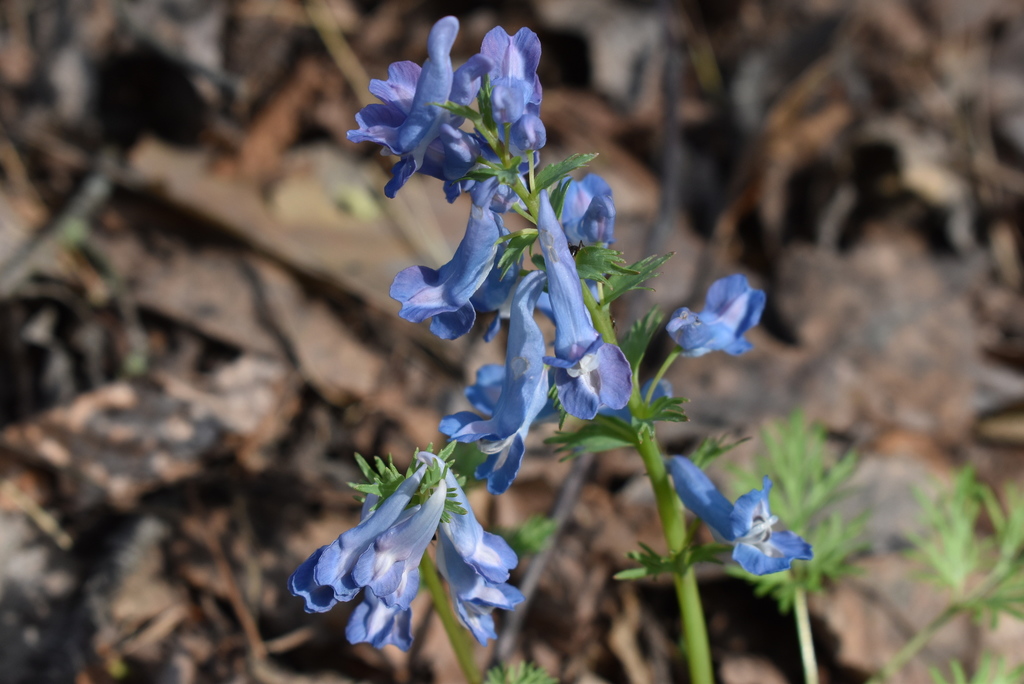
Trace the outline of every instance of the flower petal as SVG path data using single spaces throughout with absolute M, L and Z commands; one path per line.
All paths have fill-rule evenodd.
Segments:
M 363 594 L 364 598 L 351 615 L 346 627 L 346 637 L 351 644 L 368 643 L 379 649 L 388 644 L 396 646 L 406 652 L 412 644 L 411 621 L 411 609 L 394 606 L 388 606 L 368 590 Z
M 684 456 L 673 456 L 666 460 L 667 467 L 672 476 L 676 491 L 686 508 L 690 509 L 695 515 L 705 521 L 717 536 L 726 541 L 734 539 L 729 517 L 734 507 L 718 490 L 704 472 L 689 459 Z

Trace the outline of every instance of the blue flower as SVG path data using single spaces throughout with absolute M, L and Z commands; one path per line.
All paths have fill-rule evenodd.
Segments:
M 501 241 L 498 245 L 495 253 L 493 267 L 470 301 L 475 310 L 480 313 L 493 312 L 498 312 L 484 334 L 484 341 L 489 342 L 494 338 L 501 328 L 502 319 L 509 317 L 509 307 L 512 293 L 519 278 L 519 265 L 515 264 L 503 275 L 498 265 L 507 248 L 507 243 Z M 508 234 L 499 215 L 496 219 L 503 235 Z M 494 201 L 491 206 L 494 211 Z
M 423 554 L 437 529 L 444 509 L 447 492 L 446 487 L 438 486 L 424 503 L 406 510 L 395 524 L 376 537 L 360 556 L 352 570 L 352 577 L 359 586 L 368 588 L 389 607 L 408 608 L 419 589 L 419 564 Z
M 397 273 L 390 290 L 390 297 L 403 304 L 398 316 L 416 324 L 432 317 L 431 332 L 443 339 L 454 339 L 468 332 L 475 321 L 476 312 L 471 299 L 494 269 L 498 240 L 503 230 L 499 217 L 488 207 L 497 186 L 496 178 L 474 185 L 471 213 L 466 232 L 451 260 L 437 270 L 424 266 L 414 266 Z
M 546 128 L 538 116 L 528 113 L 521 116 L 511 128 L 509 140 L 514 154 L 520 155 L 543 148 L 546 143 Z
M 368 496 L 363 508 L 362 520 L 358 526 L 343 533 L 332 543 L 316 550 L 289 578 L 289 589 L 295 595 L 304 598 L 306 612 L 325 612 L 341 601 L 348 601 L 355 597 L 363 586 L 353 577 L 353 571 L 362 554 L 373 544 L 377 537 L 393 526 L 399 519 L 419 487 L 425 470 L 421 468 L 407 479 L 376 510 L 370 511 L 377 499 Z
M 614 242 L 614 226 L 616 213 L 610 186 L 597 174 L 589 174 L 580 181 L 571 182 L 566 192 L 561 217 L 568 242 L 575 244 L 581 242 L 586 245 L 605 244 Z
M 750 350 L 752 346 L 743 336 L 745 332 L 758 323 L 764 309 L 766 297 L 763 291 L 751 288 L 745 276 L 739 273 L 718 280 L 709 287 L 704 311 L 696 315 L 685 307 L 675 310 L 665 329 L 683 350 L 683 355 L 690 357 L 701 356 L 713 351 L 721 350 L 733 355 L 738 355 Z
M 584 303 L 582 285 L 566 237 L 553 212 L 546 189 L 539 196 L 538 236 L 549 281 L 548 289 L 556 332 L 553 357 L 544 357 L 544 361 L 555 368 L 555 383 L 560 401 L 567 412 L 584 420 L 593 419 L 601 405 L 620 410 L 627 404 L 632 390 L 632 373 L 628 362 L 618 346 L 604 342 L 594 326 Z
M 393 179 L 385 186 L 385 194 L 392 198 L 414 172 L 419 171 L 450 182 L 449 199 L 458 194 L 458 188 L 452 183 L 465 175 L 479 153 L 469 134 L 457 130 L 462 120 L 436 104 L 448 101 L 468 106 L 478 92 L 482 76 L 494 66 L 486 56 L 476 54 L 453 74 L 450 52 L 459 28 L 458 19 L 448 16 L 435 23 L 428 37 L 428 58 L 422 67 L 407 61 L 394 63 L 388 68 L 388 81 L 372 80 L 369 89 L 384 104 L 370 104 L 355 115 L 359 128 L 348 132 L 347 137 L 353 142 L 373 141 L 401 158 L 392 169 Z
M 445 482 L 438 485 L 422 504 L 408 507 L 427 469 L 420 467 L 374 510 L 378 497 L 367 495 L 359 525 L 341 535 L 337 541 L 314 552 L 289 578 L 289 591 L 305 600 L 307 612 L 324 612 L 340 601 L 352 600 L 363 588 L 363 601 L 353 611 L 345 632 L 350 643 L 368 642 L 379 648 L 390 643 L 405 651 L 411 646 L 411 602 L 419 588 L 419 563 L 435 532 L 439 532 L 438 566 L 449 580 L 455 605 L 461 619 L 481 643 L 494 636 L 492 610 L 497 607 L 509 610 L 524 599 L 517 589 L 507 584 L 510 571 L 519 563 L 516 555 L 503 539 L 483 530 L 472 511 L 468 499 L 450 469 L 445 474 Z M 448 522 L 440 522 L 449 493 L 466 512 L 462 514 L 451 513 Z M 428 452 L 417 454 L 419 463 L 441 462 L 440 458 Z
M 739 565 L 752 574 L 763 575 L 789 569 L 793 560 L 811 560 L 813 556 L 812 548 L 802 537 L 790 531 L 773 532 L 772 527 L 779 519 L 772 515 L 769 506 L 769 494 L 772 484 L 768 476 L 763 477 L 763 490 L 754 490 L 740 497 L 733 505 L 722 495 L 702 470 L 686 457 L 674 456 L 667 460 L 667 467 L 672 476 L 677 493 L 685 506 L 708 524 L 717 539 L 734 544 L 733 558 Z
M 514 37 L 509 35 L 499 26 L 486 33 L 482 43 L 481 54 L 491 62 L 490 76 L 492 91 L 492 105 L 495 121 L 500 124 L 514 124 L 526 113 L 537 115 L 542 97 L 542 89 L 536 73 L 541 53 L 540 41 L 536 33 L 526 28 L 520 29 Z
M 489 456 L 476 470 L 476 478 L 487 479 L 488 490 L 495 495 L 505 491 L 518 473 L 525 450 L 525 441 L 530 425 L 547 401 L 548 375 L 544 366 L 543 355 L 545 346 L 543 336 L 534 318 L 534 309 L 545 282 L 544 272 L 535 271 L 525 276 L 518 286 L 512 302 L 505 370 L 501 391 L 491 418 L 486 421 L 473 412 L 462 412 L 444 417 L 439 426 L 441 432 L 460 442 L 479 442 L 479 448 Z
M 444 577 L 448 580 L 456 610 L 461 622 L 470 630 L 481 645 L 486 645 L 487 641 L 496 637 L 492 612 L 495 608 L 510 610 L 525 599 L 520 591 L 514 587 L 504 582 L 493 582 L 475 570 L 458 551 L 453 540 L 447 535 L 440 536 L 437 560 L 438 568 Z
M 389 644 L 394 645 L 404 651 L 408 650 L 412 644 L 411 623 L 411 609 L 398 606 L 388 606 L 369 591 L 363 594 L 363 600 L 352 613 L 346 627 L 346 637 L 350 643 L 369 643 L 377 649 Z
M 441 538 L 447 538 L 462 560 L 487 581 L 497 584 L 508 581 L 510 572 L 518 563 L 518 559 L 514 551 L 502 537 L 485 531 L 477 520 L 466 496 L 454 474 L 449 470 L 446 475 L 446 482 L 449 493 L 454 492 L 454 501 L 467 512 L 461 515 L 454 514 L 449 516 L 449 522 L 440 523 Z

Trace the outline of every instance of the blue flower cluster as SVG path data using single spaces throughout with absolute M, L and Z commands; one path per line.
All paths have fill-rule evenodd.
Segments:
M 306 612 L 326 612 L 339 602 L 352 601 L 361 591 L 364 599 L 352 614 L 345 633 L 351 643 L 367 642 L 378 648 L 390 643 L 406 651 L 411 645 L 411 603 L 419 588 L 419 563 L 435 533 L 439 533 L 438 568 L 448 581 L 458 616 L 482 645 L 495 636 L 492 612 L 495 607 L 509 610 L 524 599 L 520 592 L 507 583 L 510 571 L 519 563 L 515 553 L 502 538 L 484 531 L 476 519 L 464 493 L 450 470 L 422 503 L 410 505 L 418 491 L 427 468 L 421 466 L 382 501 L 371 495 L 364 500 L 361 524 L 341 534 L 335 541 L 318 549 L 289 577 L 289 591 L 305 600 Z M 467 512 L 450 516 L 450 522 L 441 522 L 446 500 L 450 495 Z M 428 452 L 420 452 L 417 458 L 424 466 L 440 459 Z
M 460 25 L 453 16 L 436 22 L 428 37 L 428 58 L 422 66 L 407 61 L 390 65 L 387 81 L 373 80 L 369 90 L 382 101 L 360 110 L 349 140 L 374 142 L 398 159 L 384 193 L 393 198 L 415 172 L 443 180 L 448 201 L 468 193 L 472 205 L 465 233 L 450 261 L 437 269 L 414 265 L 397 274 L 389 291 L 403 319 L 417 323 L 430 320 L 430 331 L 442 339 L 456 339 L 472 330 L 478 313 L 498 312 L 484 337 L 489 341 L 508 320 L 506 363 L 484 367 L 466 394 L 475 409 L 443 417 L 438 428 L 453 441 L 476 444 L 487 457 L 474 473 L 494 495 L 507 491 L 520 469 L 531 424 L 559 417 L 553 397 L 567 414 L 589 421 L 599 414 L 631 421 L 628 405 L 634 393 L 634 372 L 621 348 L 600 335 L 586 303 L 601 299 L 599 286 L 581 277 L 571 245 L 606 253 L 614 238 L 616 210 L 610 185 L 593 173 L 576 182 L 566 179 L 570 164 L 540 182 L 534 172 L 547 135 L 539 116 L 543 92 L 536 72 L 541 51 L 538 35 L 524 28 L 513 36 L 496 27 L 484 37 L 479 53 L 454 70 L 450 54 Z M 493 608 L 511 609 L 524 598 L 507 580 L 518 559 L 506 542 L 482 529 L 452 473 L 435 485 L 423 483 L 426 466 L 443 460 L 427 452 L 418 453 L 419 467 L 383 500 L 367 495 L 360 524 L 313 553 L 290 577 L 289 587 L 310 612 L 322 612 L 362 594 L 345 631 L 350 641 L 410 648 L 411 602 L 419 589 L 419 563 L 436 533 L 438 568 L 448 581 L 458 617 L 482 644 L 494 637 Z M 731 506 L 689 461 L 674 458 L 669 463 L 680 498 L 715 529 L 720 538 L 737 544 L 735 558 L 753 572 L 772 572 L 810 554 L 786 533 L 772 533 L 766 492 L 753 492 Z M 701 314 L 678 309 L 666 329 L 687 357 L 719 350 L 738 355 L 751 348 L 742 335 L 759 321 L 765 302 L 764 293 L 753 288 L 740 274 L 713 283 Z M 527 216 L 537 227 L 512 235 L 503 217 L 513 210 Z M 672 388 L 663 380 L 642 390 L 649 402 L 672 396 Z M 538 311 L 552 319 L 556 332 L 550 348 L 535 317 Z M 522 251 L 531 244 L 539 246 L 535 270 L 522 270 Z M 526 233 L 533 242 L 512 253 L 509 240 Z M 449 497 L 466 513 L 445 512 Z M 461 127 L 468 118 L 475 124 L 471 132 Z

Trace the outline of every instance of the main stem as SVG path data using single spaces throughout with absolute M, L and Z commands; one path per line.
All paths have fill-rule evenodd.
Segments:
M 692 566 L 683 573 L 673 572 L 673 580 L 680 609 L 686 653 L 692 684 L 714 684 L 709 642 L 702 605 L 694 572 Z M 671 483 L 654 434 L 642 433 L 636 447 L 644 463 L 654 491 L 657 508 L 670 555 L 674 556 L 684 550 L 687 538 L 682 504 Z M 601 334 L 605 342 L 618 344 L 608 311 L 600 306 L 587 287 L 583 287 L 584 300 L 590 313 L 595 327 Z M 643 403 L 638 385 L 635 381 L 629 403 L 630 412 L 637 415 Z
M 453 612 L 436 567 L 432 559 L 425 553 L 422 558 L 419 566 L 421 578 L 431 597 L 435 609 L 441 621 L 460 666 L 469 684 L 481 684 L 483 680 L 473 656 L 473 647 L 467 638 L 467 632 L 462 628 Z
M 803 587 L 798 587 L 795 594 L 794 605 L 794 612 L 796 621 L 802 661 L 805 677 L 805 684 L 819 684 L 818 669 L 814 647 L 807 602 L 807 593 Z

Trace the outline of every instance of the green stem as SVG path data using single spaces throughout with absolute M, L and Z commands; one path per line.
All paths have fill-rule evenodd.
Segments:
M 481 684 L 483 680 L 473 656 L 473 645 L 469 642 L 467 633 L 461 626 L 453 612 L 436 567 L 433 561 L 428 554 L 424 554 L 419 565 L 421 578 L 431 597 L 436 612 L 441 620 L 458 662 L 469 684 Z
M 676 346 L 667 357 L 653 379 L 644 398 L 645 403 L 649 403 L 658 384 L 664 376 L 668 369 L 679 356 L 683 352 L 682 347 Z
M 714 684 L 709 642 L 701 601 L 693 568 L 689 567 L 684 574 L 674 573 L 673 578 L 682 621 L 686 654 L 692 684 Z M 644 463 L 654 491 L 657 508 L 670 555 L 675 556 L 683 551 L 687 542 L 687 533 L 682 504 L 672 485 L 653 431 L 643 432 L 637 437 L 636 448 Z M 618 343 L 615 334 L 608 311 L 597 302 L 585 285 L 583 291 L 585 304 L 590 312 L 595 327 L 607 343 Z M 644 403 L 635 382 L 628 406 L 634 416 L 640 413 Z
M 680 609 L 691 684 L 714 684 L 708 636 L 694 570 L 691 566 L 683 575 L 675 574 L 673 578 Z M 684 549 L 687 537 L 682 505 L 670 481 L 659 449 L 653 437 L 644 435 L 636 446 L 650 478 L 670 555 L 674 556 Z M 631 411 L 639 398 L 637 394 L 630 401 Z
M 535 192 L 536 185 L 535 182 L 535 155 L 533 150 L 527 151 L 528 159 L 528 171 L 529 187 L 531 194 Z
M 819 680 L 817 664 L 808 609 L 806 590 L 801 586 L 796 589 L 794 604 L 794 612 L 796 621 L 802 661 L 806 684 L 818 684 Z

